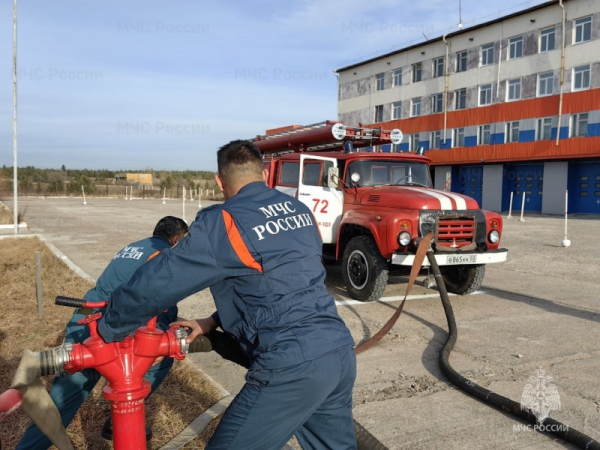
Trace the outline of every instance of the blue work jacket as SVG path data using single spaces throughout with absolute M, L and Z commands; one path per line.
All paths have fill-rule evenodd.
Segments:
M 136 271 L 131 280 L 113 292 L 106 316 L 99 322 L 99 331 L 106 341 L 121 340 L 156 313 L 209 286 L 218 309 L 215 318 L 222 328 L 236 338 L 255 365 L 272 369 L 286 367 L 319 357 L 334 350 L 355 344 L 349 331 L 337 312 L 334 301 L 324 285 L 325 271 L 321 261 L 322 242 L 311 211 L 300 201 L 258 182 L 254 182 L 245 186 L 233 197 L 224 203 L 200 210 L 188 233 L 174 248 L 165 251 Z
M 93 302 L 104 301 L 108 300 L 113 291 L 132 277 L 136 270 L 150 259 L 156 256 L 162 251 L 170 248 L 171 244 L 163 237 L 156 235 L 151 237 L 134 242 L 126 246 L 117 253 L 99 277 L 94 288 L 90 289 L 84 296 L 85 300 Z M 177 307 L 175 306 L 165 313 L 160 315 L 157 323 L 159 328 L 165 330 L 169 329 L 169 324 L 177 318 Z M 105 312 L 103 307 L 97 311 Z

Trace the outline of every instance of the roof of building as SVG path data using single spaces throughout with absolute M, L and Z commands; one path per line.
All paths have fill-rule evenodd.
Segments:
M 334 71 L 337 73 L 361 66 L 368 63 L 389 57 L 409 50 L 430 44 L 435 42 L 442 41 L 444 37 L 448 38 L 471 32 L 478 29 L 516 17 L 541 9 L 549 7 L 560 3 L 560 0 L 550 0 L 542 4 L 538 5 L 489 21 L 453 32 L 406 47 L 371 58 L 367 60 L 343 67 Z M 563 2 L 570 1 L 568 0 L 563 0 Z

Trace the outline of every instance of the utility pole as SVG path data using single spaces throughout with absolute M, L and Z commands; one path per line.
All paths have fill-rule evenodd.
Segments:
M 13 203 L 14 229 L 14 233 L 18 235 L 18 225 L 17 182 L 17 0 L 13 0 L 13 194 L 14 198 Z

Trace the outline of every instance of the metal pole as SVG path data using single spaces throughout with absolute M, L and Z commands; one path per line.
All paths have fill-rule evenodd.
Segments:
M 84 187 L 82 184 L 81 189 L 82 187 L 83 201 L 83 205 L 86 205 L 87 204 L 85 194 Z
M 14 229 L 14 233 L 18 235 L 18 212 L 17 171 L 17 0 L 13 0 L 13 207 Z
M 183 186 L 182 194 L 183 192 L 182 199 L 182 217 L 183 221 L 187 223 L 186 219 L 185 218 L 185 211 L 186 193 L 185 186 Z
M 571 245 L 571 241 L 568 239 L 567 230 L 568 207 L 568 190 L 566 190 L 565 197 L 565 226 L 564 239 L 561 243 L 563 247 L 568 247 Z
M 37 293 L 38 313 L 39 317 L 43 317 L 43 305 L 42 290 L 41 267 L 41 252 L 35 252 L 36 272 L 36 289 Z
M 524 222 L 525 221 L 523 217 L 524 211 L 525 199 L 526 195 L 523 191 L 522 203 L 521 214 L 521 216 L 519 220 L 520 222 Z
M 512 217 L 512 213 L 513 197 L 514 192 L 511 192 L 509 208 L 509 213 L 507 217 L 507 218 L 511 218 Z
M 163 191 L 163 199 L 162 204 L 164 205 L 166 202 L 166 186 Z

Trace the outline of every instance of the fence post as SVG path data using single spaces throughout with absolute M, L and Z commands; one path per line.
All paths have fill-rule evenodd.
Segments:
M 38 308 L 38 316 L 41 317 L 43 316 L 43 303 L 42 290 L 41 267 L 41 253 L 36 251 L 35 255 L 36 269 L 36 288 Z

